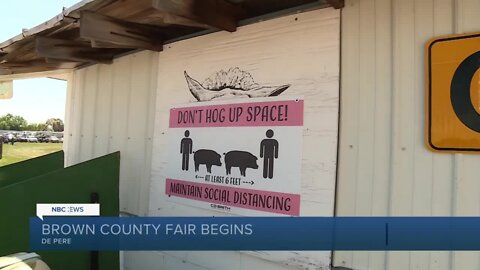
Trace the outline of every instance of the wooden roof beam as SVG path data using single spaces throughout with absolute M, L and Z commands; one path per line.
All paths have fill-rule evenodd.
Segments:
M 32 66 L 30 67 L 23 67 L 5 68 L 1 68 L 0 66 L 0 75 L 4 76 L 7 75 L 11 75 L 31 73 L 44 72 L 52 71 L 65 70 L 57 67 L 33 66 Z
M 344 0 L 326 0 L 328 4 L 336 9 L 338 9 L 343 8 L 345 4 L 344 5 Z
M 154 8 L 162 12 L 192 20 L 201 23 L 209 25 L 213 27 L 231 32 L 236 31 L 237 25 L 237 18 L 242 14 L 243 10 L 238 6 L 223 0 L 152 0 L 152 4 Z
M 75 67 L 83 64 L 83 62 L 73 61 L 58 60 L 58 59 L 45 58 L 45 62 L 48 64 L 60 66 L 64 67 L 71 66 Z
M 80 18 L 80 38 L 91 40 L 92 47 L 99 48 L 135 48 L 157 51 L 161 51 L 163 47 L 163 43 L 161 39 L 162 33 L 156 27 L 152 26 L 129 22 L 91 12 L 82 12 Z
M 56 68 L 69 69 L 74 68 L 82 63 L 71 62 L 59 61 L 50 61 L 49 59 L 41 60 L 43 59 L 39 59 L 37 60 L 26 61 L 20 62 L 8 62 L 2 63 L 0 64 L 0 68 L 8 69 L 23 68 L 34 68 L 32 67 L 39 68 Z
M 34 46 L 32 42 L 26 40 L 24 44 L 21 44 L 9 52 L 5 53 L 7 54 L 0 55 L 0 63 L 6 61 L 14 60 L 17 58 L 25 56 L 28 52 L 34 48 Z M 31 37 L 27 37 L 27 39 L 29 38 Z
M 13 72 L 8 69 L 0 67 L 0 75 L 11 75 Z
M 35 51 L 38 57 L 62 60 L 66 62 L 100 63 L 109 64 L 113 62 L 113 53 L 108 50 L 98 49 L 87 46 L 81 42 L 43 37 L 36 37 L 35 44 Z

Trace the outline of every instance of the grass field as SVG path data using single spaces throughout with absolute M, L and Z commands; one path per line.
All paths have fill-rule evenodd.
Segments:
M 0 167 L 28 159 L 40 156 L 50 153 L 62 150 L 64 145 L 61 143 L 18 143 L 18 142 L 13 145 L 7 144 L 3 144 L 3 157 L 0 161 Z

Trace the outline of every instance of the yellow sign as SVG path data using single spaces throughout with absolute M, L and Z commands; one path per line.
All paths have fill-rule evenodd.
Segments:
M 458 35 L 433 39 L 427 45 L 426 52 L 427 62 L 427 76 L 426 80 L 427 96 L 426 100 L 427 106 L 426 124 L 427 134 L 427 144 L 432 150 L 445 151 L 480 151 L 480 33 L 464 35 Z
M 0 81 L 0 99 L 11 99 L 13 96 L 13 85 L 12 81 Z

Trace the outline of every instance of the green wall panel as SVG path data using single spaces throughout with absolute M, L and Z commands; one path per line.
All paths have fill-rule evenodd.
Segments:
M 6 166 L 0 167 L 0 189 L 11 184 L 17 183 L 30 178 L 63 168 L 64 166 L 64 152 L 62 151 L 57 152 L 31 159 Z
M 34 251 L 29 249 L 29 218 L 36 215 L 36 203 L 90 203 L 91 193 L 98 193 L 101 206 L 101 216 L 119 216 L 119 173 L 120 155 L 118 151 L 112 154 L 62 169 L 60 169 L 12 184 L 0 188 L 0 256 L 23 251 Z M 47 252 L 41 251 L 36 253 L 41 255 L 43 260 L 53 269 L 85 270 L 90 269 L 90 252 L 61 252 L 55 251 Z M 119 257 L 118 252 L 99 252 L 100 270 L 119 269 Z M 23 170 L 30 170 L 27 165 Z M 17 171 L 22 171 L 20 167 Z

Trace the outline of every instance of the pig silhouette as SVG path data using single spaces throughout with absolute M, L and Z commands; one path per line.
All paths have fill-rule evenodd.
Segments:
M 198 172 L 199 170 L 199 166 L 202 164 L 206 165 L 207 171 L 209 173 L 211 173 L 211 169 L 213 165 L 217 166 L 221 166 L 222 164 L 220 160 L 221 155 L 216 152 L 212 150 L 206 149 L 201 149 L 194 152 L 194 157 L 195 171 Z
M 226 173 L 227 175 L 231 174 L 231 168 L 234 167 L 239 167 L 242 176 L 246 176 L 246 170 L 247 168 L 258 169 L 257 159 L 258 159 L 256 156 L 248 152 L 242 151 L 231 151 L 227 153 L 226 152 L 224 159 L 225 159 Z

